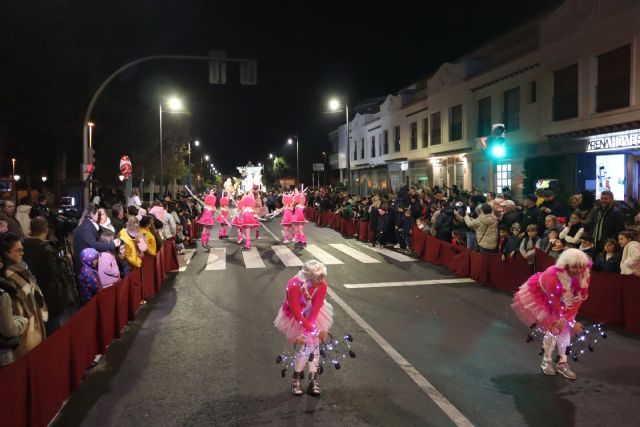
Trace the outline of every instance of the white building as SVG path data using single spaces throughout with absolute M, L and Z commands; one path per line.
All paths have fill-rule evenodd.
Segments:
M 406 181 L 450 187 L 454 184 L 465 189 L 477 188 L 483 191 L 498 191 L 504 186 L 510 186 L 517 192 L 530 191 L 539 178 L 557 179 L 562 190 L 568 192 L 583 188 L 601 190 L 607 187 L 613 189 L 618 199 L 629 193 L 637 198 L 640 167 L 640 2 L 636 0 L 567 0 L 562 6 L 520 27 L 467 55 L 454 64 L 445 63 L 434 74 L 395 94 L 387 97 L 374 114 L 357 114 L 350 123 L 350 153 L 354 192 L 366 193 L 375 189 L 396 188 Z M 488 135 L 493 123 L 504 123 L 507 130 L 507 155 L 500 159 L 491 158 L 482 149 L 481 137 Z M 346 155 L 345 131 L 343 127 L 336 131 L 340 138 L 335 151 Z M 332 162 L 332 167 L 347 168 L 346 159 L 339 164 Z

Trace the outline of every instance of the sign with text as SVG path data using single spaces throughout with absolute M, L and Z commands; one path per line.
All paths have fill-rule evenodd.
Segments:
M 325 170 L 324 165 L 323 163 L 313 163 L 313 170 L 314 172 L 323 171 Z
M 587 148 L 587 152 L 591 152 L 628 149 L 640 149 L 640 129 L 635 130 L 599 135 L 593 136 L 589 138 L 589 142 Z

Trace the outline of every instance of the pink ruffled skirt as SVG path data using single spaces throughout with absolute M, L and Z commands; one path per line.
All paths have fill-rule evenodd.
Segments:
M 214 223 L 213 211 L 206 208 L 200 217 L 197 221 L 199 223 L 203 225 L 207 225 L 210 226 L 214 225 L 215 221 Z
M 281 306 L 274 322 L 275 327 L 286 336 L 288 341 L 292 344 L 296 338 L 305 332 L 305 330 L 301 324 L 291 315 L 285 312 Z M 329 331 L 333 323 L 333 314 L 334 314 L 332 305 L 325 301 L 318 314 L 316 321 L 316 325 L 319 330 Z
M 514 296 L 511 306 L 513 310 L 518 317 L 526 326 L 530 326 L 535 323 L 542 329 L 546 330 L 551 324 L 557 320 L 557 316 L 554 316 L 545 294 L 541 287 L 539 278 L 542 273 L 537 273 L 528 279 L 519 289 Z

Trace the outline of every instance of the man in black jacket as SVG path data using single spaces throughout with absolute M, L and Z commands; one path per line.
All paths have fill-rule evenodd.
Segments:
M 600 207 L 596 212 L 595 225 L 593 231 L 594 244 L 598 253 L 602 251 L 606 239 L 612 238 L 617 240 L 618 235 L 624 228 L 624 215 L 614 204 L 613 192 L 609 191 L 602 191 L 600 199 Z
M 114 234 L 117 236 L 121 230 L 125 227 L 124 214 L 124 209 L 121 203 L 117 203 L 111 206 L 111 211 L 112 215 L 111 222 L 115 230 Z
M 97 222 L 97 209 L 90 205 L 84 212 L 81 222 L 74 232 L 73 241 L 73 263 L 76 274 L 79 273 L 81 265 L 79 257 L 82 250 L 89 247 L 93 248 L 100 252 L 105 251 L 115 251 L 115 248 L 120 245 L 120 239 L 114 239 L 114 242 L 100 242 L 98 239 L 100 235 L 100 228 Z
M 544 215 L 541 215 L 540 209 L 536 205 L 537 197 L 533 194 L 529 194 L 524 198 L 523 202 L 524 208 L 523 212 L 522 229 L 527 230 L 528 225 L 535 224 L 539 229 L 543 229 L 544 219 Z
M 51 241 L 47 241 L 48 229 L 48 223 L 44 217 L 39 216 L 31 219 L 30 226 L 31 232 L 24 242 L 24 260 L 36 278 L 37 282 L 43 293 L 49 313 L 49 319 L 46 323 L 46 330 L 49 335 L 68 320 L 77 309 L 77 302 L 75 296 L 75 285 L 70 263 L 58 255 L 58 251 Z
M 542 194 L 544 200 L 539 207 L 541 212 L 544 216 L 549 215 L 553 215 L 557 217 L 563 217 L 567 218 L 567 210 L 559 201 L 555 199 L 555 194 L 553 190 L 547 188 Z

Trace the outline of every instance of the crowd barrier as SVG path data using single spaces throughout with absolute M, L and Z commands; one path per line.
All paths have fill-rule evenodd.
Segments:
M 86 370 L 91 364 L 96 354 L 103 354 L 114 338 L 120 337 L 122 329 L 128 321 L 133 320 L 142 299 L 148 299 L 158 292 L 168 272 L 179 268 L 175 242 L 167 240 L 156 256 L 145 256 L 142 267 L 134 269 L 130 274 L 112 286 L 102 290 L 76 313 L 69 321 L 57 330 L 41 344 L 14 363 L 0 369 L 0 427 L 48 426 L 72 391 L 77 389 Z
M 495 287 L 507 291 L 515 292 L 534 271 L 542 271 L 555 263 L 555 259 L 543 252 L 537 251 L 535 259 L 535 266 L 531 265 L 519 254 L 502 262 L 500 254 L 489 254 L 472 251 L 465 247 L 440 240 L 414 227 L 412 233 L 412 248 L 420 259 L 449 269 L 453 274 L 474 279 L 483 285 Z M 640 333 L 640 277 L 593 271 L 591 275 L 589 298 L 582 305 L 580 315 L 599 322 L 620 326 L 631 333 Z M 306 218 L 320 226 L 329 226 L 347 237 L 356 237 L 359 241 L 372 242 L 374 235 L 368 221 L 346 219 L 330 211 L 320 212 L 313 207 L 307 207 Z

